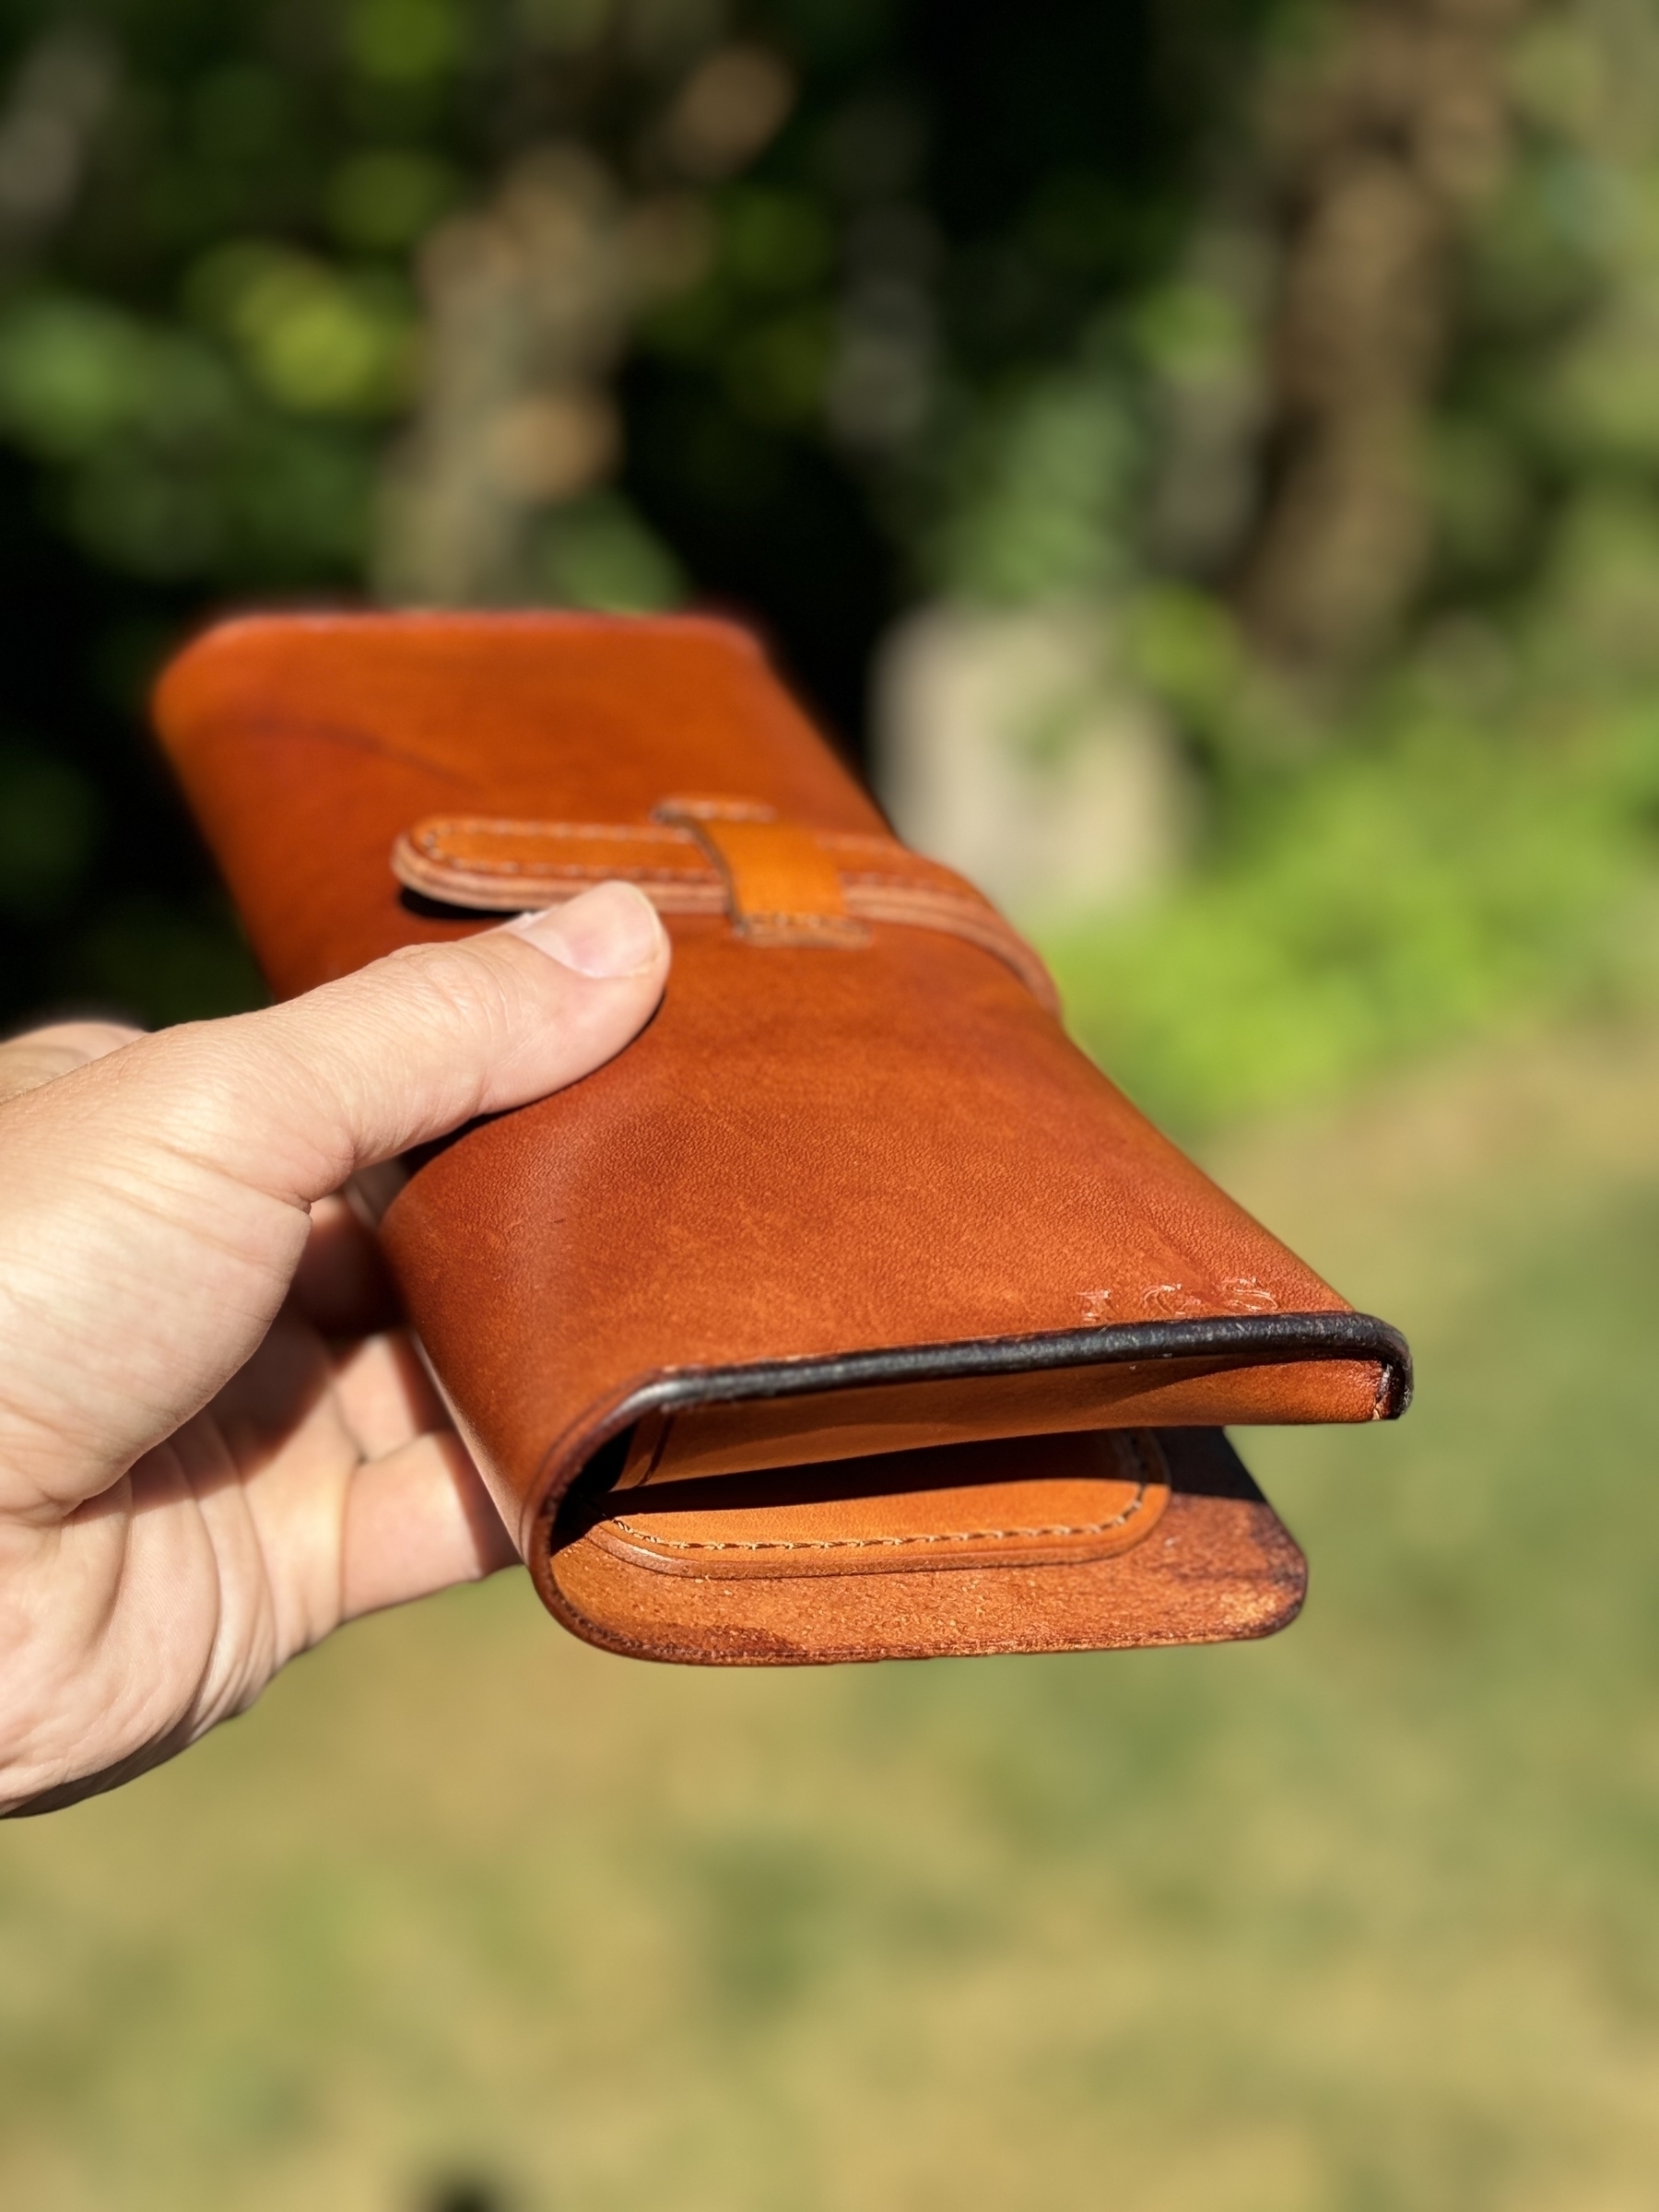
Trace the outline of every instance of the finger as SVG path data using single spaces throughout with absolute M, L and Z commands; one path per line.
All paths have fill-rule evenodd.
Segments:
M 222 1441 L 234 1497 L 226 1498 L 227 1476 L 198 1457 L 192 1486 L 204 1512 L 214 1519 L 218 1557 L 229 1563 L 247 1527 L 254 1528 L 277 1663 L 316 1641 L 345 1618 L 481 1576 L 518 1556 L 461 1441 L 444 1422 L 439 1433 L 421 1433 L 416 1422 L 442 1415 L 431 1399 L 421 1402 L 411 1347 L 393 1346 L 379 1379 L 350 1407 L 321 1345 L 304 1325 L 283 1319 L 274 1326 L 254 1356 L 213 1403 L 207 1425 Z
M 341 1582 L 343 1618 L 347 1619 L 483 1577 L 517 1562 L 518 1554 L 459 1439 L 451 1432 L 419 1438 L 389 1456 L 360 1467 L 352 1477 L 345 1515 Z
M 646 1022 L 661 997 L 670 959 L 666 935 L 650 902 L 631 885 L 603 884 L 564 906 L 458 942 L 408 948 L 289 1003 L 226 1021 L 168 1032 L 150 1047 L 176 1071 L 180 1109 L 172 1139 L 251 1187 L 305 1206 L 339 1188 L 354 1171 L 449 1132 L 476 1116 L 521 1105 L 579 1079 L 615 1055 Z
M 400 1330 L 368 1336 L 335 1357 L 334 1389 L 340 1414 L 362 1457 L 377 1460 L 426 1434 L 447 1430 L 452 1424 L 407 1332 Z
M 44 1026 L 0 1043 L 0 1100 L 21 1094 L 130 1043 L 144 1033 L 129 1025 L 101 1021 L 83 1021 Z
M 320 1333 L 332 1337 L 364 1337 L 396 1325 L 402 1312 L 377 1241 L 343 1197 L 329 1196 L 312 1206 L 310 1231 L 289 1294 L 294 1306 Z

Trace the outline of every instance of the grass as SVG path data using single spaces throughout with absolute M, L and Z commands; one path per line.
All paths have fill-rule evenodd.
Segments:
M 1659 1035 L 1630 1030 L 1539 1039 L 1216 1148 L 1228 1178 L 1355 1296 L 1408 1327 L 1423 1371 L 1419 1406 L 1396 1431 L 1261 1434 L 1245 1449 L 1313 1559 L 1313 1598 L 1301 1623 L 1269 1645 L 1203 1652 L 742 1676 L 652 1668 L 594 1655 L 556 1631 L 517 1578 L 360 1627 L 292 1670 L 252 1716 L 124 1794 L 0 1834 L 0 2202 L 35 2212 L 245 2211 L 473 2212 L 1048 2212 L 1065 2205 L 1188 2212 L 1615 2212 L 1651 2204 L 1659 2152 L 1659 1430 L 1651 1384 L 1659 1286 Z

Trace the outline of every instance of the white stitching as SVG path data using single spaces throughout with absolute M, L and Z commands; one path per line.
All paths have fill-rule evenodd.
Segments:
M 447 856 L 434 856 L 433 865 L 445 870 L 448 879 L 463 880 L 468 876 L 531 877 L 543 880 L 569 880 L 581 877 L 612 879 L 619 875 L 630 879 L 711 883 L 718 879 L 712 867 L 677 867 L 650 864 L 607 867 L 604 863 L 561 860 L 555 862 L 524 862 L 479 859 L 464 860 Z
M 1054 1524 L 962 1532 L 939 1532 L 864 1538 L 723 1540 L 677 1539 L 653 1534 L 618 1517 L 612 1520 L 609 1525 L 644 1542 L 668 1548 L 691 1551 L 820 1551 L 856 1548 L 890 1548 L 934 1544 L 973 1544 L 1001 1541 L 1051 1539 L 1101 1535 L 1124 1525 L 1144 1509 L 1147 1501 L 1144 1486 L 1123 1512 L 1111 1519 L 1086 1524 Z
M 422 827 L 424 833 L 421 841 L 429 851 L 455 834 L 608 840 L 653 843 L 671 842 L 692 845 L 698 842 L 690 831 L 667 823 L 616 824 L 569 824 L 547 821 L 480 817 L 431 817 Z
M 765 940 L 865 947 L 870 923 L 932 928 L 957 935 L 1004 961 L 1051 1011 L 1054 1003 L 1053 985 L 1038 958 L 970 883 L 888 839 L 832 833 L 814 833 L 826 853 L 859 852 L 912 862 L 915 873 L 835 868 L 845 910 L 841 914 L 734 914 L 737 931 Z M 495 883 L 516 894 L 521 886 L 574 886 L 612 877 L 694 896 L 718 888 L 727 909 L 734 902 L 728 871 L 712 858 L 681 867 L 664 862 L 611 863 L 554 858 L 533 860 L 454 853 L 451 841 L 457 835 L 512 836 L 640 846 L 667 841 L 697 850 L 704 840 L 677 822 L 641 825 L 574 824 L 482 817 L 436 817 L 404 835 L 414 864 L 405 875 L 394 852 L 394 870 L 409 887 L 430 896 L 463 901 L 469 885 L 489 899 Z M 713 819 L 771 819 L 769 809 L 753 816 L 721 809 Z

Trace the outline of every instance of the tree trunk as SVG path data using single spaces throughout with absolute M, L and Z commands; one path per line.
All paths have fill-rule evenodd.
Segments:
M 1379 651 L 1396 629 L 1424 573 L 1432 538 L 1422 449 L 1426 416 L 1445 356 L 1455 307 L 1457 232 L 1469 211 L 1488 198 L 1503 172 L 1509 124 L 1503 71 L 1506 39 L 1524 0 L 1354 0 L 1338 17 L 1322 63 L 1282 88 L 1268 123 L 1277 155 L 1284 255 L 1271 345 L 1273 394 L 1264 503 L 1239 571 L 1237 600 L 1247 628 L 1268 656 L 1309 677 L 1343 674 Z

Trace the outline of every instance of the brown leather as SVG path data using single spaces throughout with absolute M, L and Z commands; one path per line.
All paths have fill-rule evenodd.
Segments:
M 383 1214 L 382 1241 L 430 1363 L 549 1606 L 579 1633 L 618 1651 L 728 1663 L 1095 1646 L 1265 1633 L 1300 1603 L 1300 1557 L 1241 1473 L 1218 1488 L 1222 1423 L 1383 1418 L 1404 1404 L 1407 1357 L 1398 1337 L 1345 1303 L 1164 1140 L 1077 1051 L 1005 952 L 952 926 L 871 913 L 855 885 L 983 906 L 972 891 L 898 847 L 869 800 L 794 708 L 744 631 L 700 619 L 430 615 L 275 618 L 226 625 L 188 650 L 159 687 L 158 722 L 276 991 L 300 991 L 396 947 L 477 929 L 467 881 L 512 885 L 492 906 L 564 895 L 608 853 L 701 904 L 668 908 L 677 957 L 660 1016 L 623 1055 L 567 1092 L 472 1128 L 418 1164 Z M 665 1436 L 655 1479 L 628 1477 Z M 429 871 L 410 901 L 409 854 Z
M 781 822 L 771 809 L 743 800 L 676 799 L 662 803 L 655 810 L 660 819 L 689 828 L 719 868 L 727 890 L 727 911 L 735 932 L 754 944 L 818 946 L 841 949 L 862 948 L 871 942 L 868 929 L 849 916 L 838 872 L 831 858 L 808 830 L 798 824 Z
M 1015 1466 L 1006 1443 L 993 1441 L 843 1460 L 833 1469 L 810 1465 L 788 1481 L 772 1468 L 738 1477 L 681 1473 L 661 1456 L 674 1424 L 670 1418 L 656 1436 L 637 1437 L 608 1501 L 614 1510 L 595 1528 L 609 1548 L 671 1571 L 776 1576 L 855 1574 L 924 1565 L 1045 1564 L 1111 1556 L 1144 1539 L 1169 1501 L 1168 1471 L 1155 1437 L 1144 1431 L 1094 1431 L 1020 1441 Z
M 735 1497 L 728 1524 L 700 1498 L 697 1517 L 677 1515 L 672 1488 L 661 1508 L 642 1508 L 638 1493 L 569 1500 L 556 1528 L 550 1560 L 562 1618 L 594 1641 L 641 1656 L 714 1664 L 785 1665 L 971 1653 L 1029 1653 L 1243 1640 L 1272 1634 L 1296 1618 L 1306 1592 L 1306 1566 L 1300 1553 L 1218 1431 L 1186 1429 L 1136 1436 L 1135 1446 L 1155 1455 L 1163 1480 L 1145 1483 L 1142 1515 L 1129 1514 L 1122 1544 L 1053 1541 L 991 1560 L 931 1546 L 920 1565 L 911 1551 L 865 1549 L 830 1554 L 830 1578 L 802 1585 L 798 1551 L 785 1572 L 740 1554 L 673 1556 L 663 1536 L 778 1531 L 798 1495 L 774 1481 L 756 1507 Z M 1023 1450 L 986 1445 L 980 1453 L 1010 1453 L 992 1490 L 998 1506 L 1021 1486 Z M 818 1493 L 805 1488 L 794 1534 L 847 1525 L 806 1515 Z M 1023 1528 L 1043 1511 L 1035 1500 L 1012 1515 Z M 954 1490 L 936 1519 L 940 1526 L 967 1495 Z M 1112 1502 L 1119 1512 L 1133 1505 L 1127 1485 Z M 987 1470 L 964 1458 L 959 1472 L 982 1477 Z

